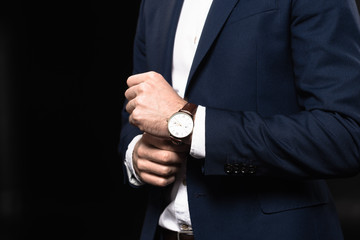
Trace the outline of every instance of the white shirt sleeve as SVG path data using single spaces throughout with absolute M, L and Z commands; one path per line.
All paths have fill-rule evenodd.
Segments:
M 206 108 L 202 106 L 199 105 L 197 109 L 194 122 L 194 126 L 191 145 L 190 154 L 191 156 L 198 159 L 205 158 L 206 153 L 205 144 L 205 124 Z
M 124 164 L 126 167 L 127 174 L 128 176 L 129 183 L 135 186 L 139 186 L 144 185 L 144 184 L 137 175 L 133 167 L 133 160 L 132 158 L 134 149 L 137 142 L 141 139 L 142 135 L 138 135 L 131 141 L 126 152 Z

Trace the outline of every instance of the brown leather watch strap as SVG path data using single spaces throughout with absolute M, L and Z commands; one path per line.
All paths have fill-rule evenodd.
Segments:
M 186 103 L 184 107 L 180 110 L 178 111 L 180 112 L 184 112 L 190 114 L 192 116 L 194 116 L 198 106 L 195 104 L 191 103 L 187 102 L 189 103 Z

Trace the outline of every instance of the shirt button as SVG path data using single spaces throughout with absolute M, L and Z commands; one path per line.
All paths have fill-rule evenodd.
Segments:
M 186 179 L 183 179 L 182 183 L 185 187 L 186 185 Z

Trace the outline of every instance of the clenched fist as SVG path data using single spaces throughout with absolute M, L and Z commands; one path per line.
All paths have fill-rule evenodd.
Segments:
M 168 185 L 174 182 L 178 173 L 188 154 L 189 150 L 189 146 L 185 145 L 180 146 L 172 144 L 170 140 L 166 140 L 162 138 L 158 138 L 146 133 L 144 133 L 142 137 L 135 146 L 133 154 L 133 165 L 137 175 L 138 175 L 143 182 L 153 185 L 163 187 Z
M 128 102 L 126 106 L 126 110 L 130 115 L 129 122 L 137 127 L 142 131 L 158 137 L 168 137 L 169 135 L 167 128 L 167 121 L 170 116 L 181 109 L 187 102 L 179 96 L 162 76 L 154 71 L 130 76 L 127 81 L 128 89 L 125 93 L 125 97 L 127 98 Z

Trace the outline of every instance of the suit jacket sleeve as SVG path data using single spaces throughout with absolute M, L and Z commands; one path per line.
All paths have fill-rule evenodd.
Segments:
M 146 69 L 145 42 L 144 44 L 143 28 L 144 24 L 143 23 L 143 4 L 142 2 L 140 9 L 139 17 L 138 22 L 138 27 L 136 33 L 134 44 L 134 67 L 133 74 L 149 71 Z M 126 152 L 131 141 L 138 135 L 142 133 L 138 128 L 130 124 L 128 120 L 129 116 L 125 109 L 127 101 L 125 101 L 122 111 L 121 133 L 120 135 L 119 152 L 122 159 L 125 160 Z M 124 168 L 124 177 L 126 183 L 128 180 L 126 168 Z
M 359 152 L 360 138 L 360 22 L 354 1 L 332 1 L 293 0 L 291 14 L 291 47 L 298 101 L 303 111 L 293 114 L 264 117 L 255 112 L 232 112 L 207 107 L 206 128 L 206 157 L 203 169 L 205 175 L 214 175 L 236 174 L 243 175 L 284 177 L 291 178 L 324 178 L 348 176 L 358 173 L 360 168 L 360 156 Z M 228 165 L 240 167 L 240 171 L 225 171 Z

